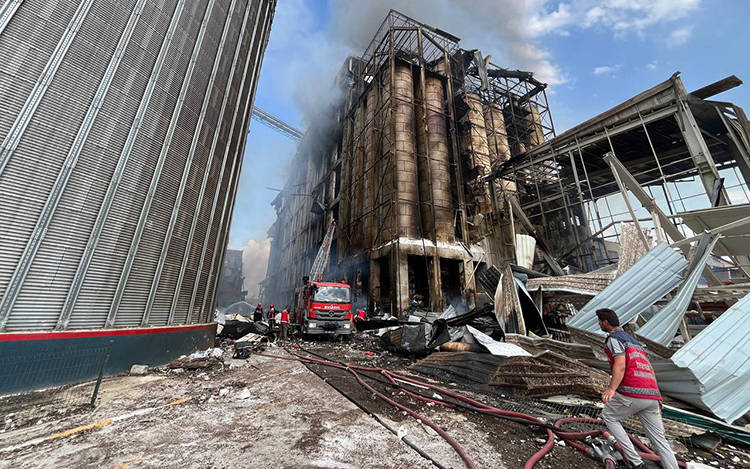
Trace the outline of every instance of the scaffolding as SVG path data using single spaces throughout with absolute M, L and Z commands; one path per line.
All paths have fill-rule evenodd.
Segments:
M 336 79 L 341 98 L 335 107 L 321 111 L 325 117 L 309 129 L 299 147 L 290 184 L 299 184 L 321 210 L 311 213 L 308 199 L 281 194 L 275 202 L 280 220 L 270 234 L 275 241 L 268 275 L 280 286 L 270 292 L 266 281 L 266 294 L 285 296 L 293 290 L 296 275 L 304 272 L 328 222 L 337 221 L 337 234 L 332 250 L 330 272 L 353 281 L 355 294 L 361 285 L 361 296 L 397 314 L 407 309 L 420 288 L 431 310 L 443 309 L 446 293 L 458 279 L 464 303 L 473 304 L 473 274 L 484 253 L 478 242 L 496 230 L 498 219 L 507 221 L 502 204 L 495 203 L 514 187 L 485 181 L 497 165 L 540 144 L 555 135 L 544 86 L 531 73 L 504 69 L 488 62 L 479 51 L 460 49 L 458 37 L 391 10 L 361 57 L 348 58 Z M 413 269 L 418 269 L 430 278 L 427 287 L 415 285 Z M 510 257 L 511 242 L 506 233 L 505 257 Z

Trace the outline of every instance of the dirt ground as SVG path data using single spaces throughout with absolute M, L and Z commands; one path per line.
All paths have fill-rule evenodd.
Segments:
M 0 468 L 46 468 L 50 467 L 95 468 L 189 467 L 209 468 L 436 468 L 431 459 L 446 467 L 466 467 L 453 449 L 430 427 L 382 401 L 356 383 L 346 371 L 312 365 L 308 367 L 290 358 L 283 348 L 273 346 L 265 352 L 282 358 L 253 355 L 246 360 L 232 359 L 224 353 L 224 365 L 208 370 L 155 370 L 144 376 L 118 376 L 104 380 L 95 410 L 57 417 L 42 416 L 37 424 L 14 429 L 6 415 L 6 428 L 0 431 Z M 370 381 L 379 391 L 419 412 L 453 437 L 480 468 L 518 468 L 544 444 L 546 434 L 520 424 L 418 402 L 395 389 Z M 301 345 L 341 361 L 375 364 L 404 372 L 412 360 L 383 352 L 367 337 L 348 343 L 320 342 Z M 572 448 L 558 446 L 535 467 L 540 468 L 597 468 L 602 466 Z M 710 467 L 750 467 L 750 457 L 723 464 Z M 422 450 L 422 456 L 405 442 Z M 467 392 L 470 397 L 488 398 Z

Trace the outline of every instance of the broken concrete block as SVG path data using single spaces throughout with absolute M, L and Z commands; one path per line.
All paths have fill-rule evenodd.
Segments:
M 149 366 L 147 365 L 143 365 L 133 364 L 130 370 L 130 375 L 146 375 L 148 372 Z

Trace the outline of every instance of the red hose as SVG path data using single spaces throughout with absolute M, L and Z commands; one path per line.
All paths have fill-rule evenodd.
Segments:
M 393 384 L 400 387 L 405 394 L 420 401 L 433 403 L 437 405 L 454 408 L 455 406 L 449 403 L 424 397 L 408 390 L 396 383 L 396 379 L 433 390 L 461 401 L 482 412 L 522 419 L 545 426 L 544 422 L 531 415 L 518 412 L 498 409 L 444 388 L 391 372 L 382 368 L 366 367 L 349 364 L 345 365 L 338 362 L 301 355 L 290 351 L 295 358 L 259 353 L 258 355 L 275 358 L 304 361 L 315 364 L 332 367 L 350 372 L 361 385 L 390 404 L 425 422 L 446 440 L 457 451 L 468 467 L 473 468 L 473 463 L 458 444 L 448 434 L 428 420 L 406 407 L 380 393 L 363 381 L 356 371 L 376 372 L 384 376 Z M 554 448 L 554 438 L 555 434 L 573 447 L 591 456 L 587 447 L 575 440 L 582 440 L 588 437 L 595 437 L 603 434 L 603 430 L 596 430 L 585 432 L 573 432 L 553 431 L 546 427 L 548 439 L 544 446 L 527 461 L 523 468 L 530 469 Z M 643 451 L 638 453 L 642 458 L 657 462 L 661 460 L 653 451 L 632 435 L 628 435 L 637 447 Z M 584 417 L 570 417 L 558 420 L 554 426 L 558 427 L 564 423 L 575 422 L 603 425 L 601 420 Z M 614 462 L 609 458 L 605 460 L 605 468 L 614 467 Z M 615 448 L 622 454 L 622 448 L 619 443 L 615 443 Z M 678 461 L 679 467 L 685 467 L 685 462 Z
M 643 459 L 646 459 L 655 462 L 660 462 L 660 458 L 656 453 L 637 438 L 628 433 L 630 440 L 642 451 L 638 451 L 639 456 Z M 583 417 L 571 417 L 561 419 L 556 422 L 555 425 L 557 427 L 565 423 L 573 422 L 588 423 L 601 425 L 605 425 L 602 420 Z M 618 441 L 614 445 L 615 449 L 622 454 L 624 460 L 627 461 L 623 450 Z M 678 460 L 678 467 L 686 467 L 686 463 Z
M 389 398 L 376 390 L 371 386 L 362 380 L 360 376 L 353 369 L 349 368 L 346 370 L 349 371 L 362 386 L 386 402 L 408 413 L 408 414 L 426 424 L 434 430 L 450 444 L 459 455 L 469 469 L 475 469 L 476 467 L 473 462 L 460 445 L 441 428 L 430 420 L 422 416 L 405 406 Z

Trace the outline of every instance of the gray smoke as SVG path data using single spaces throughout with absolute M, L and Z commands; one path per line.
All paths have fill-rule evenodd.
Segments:
M 247 298 L 253 299 L 258 297 L 258 283 L 264 279 L 266 275 L 271 243 L 271 239 L 267 238 L 259 242 L 251 239 L 242 249 L 243 251 L 242 259 L 243 263 L 244 289 L 247 290 Z
M 699 7 L 701 0 L 570 0 L 566 2 L 553 2 L 549 0 L 376 0 L 331 0 L 329 6 L 330 18 L 327 24 L 316 29 L 316 19 L 308 3 L 301 0 L 287 0 L 279 3 L 274 24 L 276 30 L 284 28 L 283 37 L 273 36 L 276 45 L 294 47 L 294 58 L 290 58 L 285 79 L 290 81 L 293 98 L 306 123 L 314 122 L 322 110 L 338 99 L 332 85 L 335 75 L 348 55 L 361 55 L 390 9 L 395 9 L 419 21 L 444 30 L 461 38 L 461 46 L 466 49 L 478 48 L 486 55 L 492 55 L 494 63 L 502 67 L 532 71 L 538 79 L 554 87 L 568 81 L 568 73 L 541 44 L 551 36 L 567 36 L 571 31 L 594 28 L 607 31 L 617 37 L 653 35 L 666 40 L 672 31 L 664 25 L 682 18 Z

